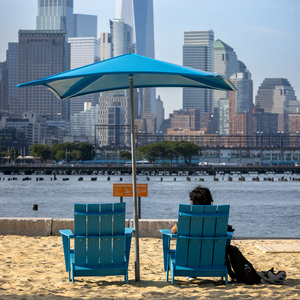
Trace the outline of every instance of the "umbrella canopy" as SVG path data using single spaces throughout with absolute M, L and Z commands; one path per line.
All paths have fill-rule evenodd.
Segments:
M 131 140 L 132 166 L 133 200 L 135 239 L 135 278 L 138 282 L 140 278 L 139 261 L 139 241 L 138 218 L 137 204 L 136 181 L 136 153 L 135 140 L 133 88 L 160 87 L 183 87 L 204 88 L 222 90 L 235 91 L 234 85 L 222 75 L 217 73 L 211 73 L 198 70 L 164 62 L 134 54 L 127 54 L 75 69 L 30 82 L 20 84 L 16 87 L 26 87 L 40 85 L 44 86 L 51 90 L 60 99 L 65 99 L 98 92 L 121 89 L 130 89 L 130 95 Z
M 87 94 L 104 91 L 129 88 L 129 84 L 128 75 L 134 75 L 134 88 L 157 87 L 193 87 L 226 90 L 235 90 L 233 84 L 222 75 L 217 73 L 212 73 L 198 70 L 164 62 L 134 54 L 127 54 L 61 73 L 37 80 L 17 85 L 17 87 L 43 85 L 51 90 L 61 99 L 65 99 Z

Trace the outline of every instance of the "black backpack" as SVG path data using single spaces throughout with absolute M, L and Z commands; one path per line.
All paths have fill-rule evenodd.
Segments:
M 243 283 L 251 285 L 260 283 L 261 279 L 252 265 L 243 255 L 240 251 L 236 246 L 228 245 L 226 248 L 226 262 L 229 276 L 231 277 L 232 281 L 236 281 L 240 283 Z

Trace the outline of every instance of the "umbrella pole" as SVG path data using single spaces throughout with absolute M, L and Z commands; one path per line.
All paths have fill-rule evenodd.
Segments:
M 135 280 L 138 281 L 140 280 L 140 274 L 139 251 L 139 230 L 138 221 L 137 200 L 136 177 L 136 156 L 135 133 L 134 116 L 133 81 L 133 76 L 129 76 L 130 101 L 130 108 L 131 130 L 131 146 L 132 166 L 132 170 L 133 192 L 133 205 L 134 219 L 135 241 Z

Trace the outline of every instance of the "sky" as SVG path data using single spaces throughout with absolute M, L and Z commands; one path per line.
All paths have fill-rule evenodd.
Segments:
M 184 41 L 184 31 L 214 30 L 215 39 L 220 39 L 234 49 L 238 57 L 246 66 L 252 75 L 254 88 L 253 93 L 255 102 L 255 96 L 259 87 L 265 78 L 286 78 L 294 88 L 296 96 L 300 101 L 300 20 L 299 16 L 300 8 L 300 0 L 183 0 L 153 0 L 154 10 L 155 58 L 161 60 L 182 65 L 182 49 Z M 8 42 L 18 42 L 18 29 L 36 29 L 37 0 L 0 0 L 0 61 L 5 61 Z M 98 36 L 102 32 L 109 32 L 109 20 L 116 17 L 116 0 L 74 0 L 74 13 L 98 15 Z M 161 88 L 156 90 L 164 103 L 166 117 L 175 110 L 182 108 L 182 88 Z

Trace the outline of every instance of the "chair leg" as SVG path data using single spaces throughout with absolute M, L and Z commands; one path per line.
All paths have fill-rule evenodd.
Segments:
M 224 278 L 225 281 L 225 285 L 229 284 L 228 283 L 228 276 L 226 275 L 224 277 L 222 276 L 221 278 L 222 282 Z
M 167 257 L 165 265 L 166 271 L 166 280 L 168 283 L 169 273 L 169 257 Z
M 171 278 L 171 284 L 175 285 L 174 284 L 174 266 L 171 260 L 171 258 L 169 262 L 169 267 Z
M 74 282 L 74 270 L 75 266 L 74 263 L 72 263 L 71 268 L 72 282 L 73 284 Z
M 69 262 L 68 278 L 69 283 L 71 280 L 72 266 L 71 262 Z

